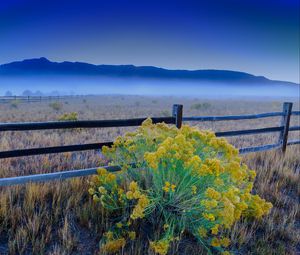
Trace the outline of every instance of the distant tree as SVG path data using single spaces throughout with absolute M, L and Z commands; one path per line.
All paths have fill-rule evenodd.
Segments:
M 23 91 L 22 95 L 25 96 L 32 96 L 33 92 L 32 94 L 32 91 L 28 90 L 24 90 L 26 91 Z
M 49 94 L 52 96 L 59 96 L 61 94 L 57 91 L 53 91 Z
M 6 91 L 5 96 L 9 96 L 7 97 L 13 96 L 12 92 L 10 91 Z
M 34 96 L 43 96 L 43 93 L 41 91 L 37 90 L 34 94 Z

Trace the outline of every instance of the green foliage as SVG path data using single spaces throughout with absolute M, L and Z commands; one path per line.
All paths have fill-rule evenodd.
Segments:
M 13 108 L 18 108 L 18 106 L 20 102 L 17 98 L 16 100 L 14 100 L 10 101 L 10 106 Z
M 52 102 L 49 104 L 49 108 L 50 106 L 53 110 L 57 111 L 60 111 L 62 109 L 63 105 L 59 102 Z
M 68 113 L 65 113 L 60 116 L 59 116 L 58 120 L 61 121 L 77 121 L 78 119 L 78 113 L 76 112 L 72 112 Z
M 211 106 L 211 104 L 206 102 L 202 103 L 198 103 L 191 105 L 191 110 L 206 110 L 210 108 Z
M 242 217 L 259 218 L 268 213 L 272 205 L 256 195 L 251 194 L 255 173 L 242 163 L 237 150 L 224 139 L 217 138 L 213 133 L 186 126 L 179 129 L 162 124 L 153 124 L 148 118 L 138 130 L 132 133 L 128 133 L 123 137 L 118 137 L 111 148 L 104 147 L 103 152 L 111 161 L 112 165 L 121 165 L 122 171 L 116 174 L 107 172 L 103 167 L 98 170 L 98 175 L 93 179 L 89 192 L 95 201 L 110 213 L 114 225 L 104 236 L 101 241 L 101 250 L 108 252 L 115 252 L 133 241 L 131 237 L 132 233 L 140 233 L 142 224 L 148 224 L 147 238 L 151 248 L 154 252 L 162 255 L 166 255 L 171 245 L 181 240 L 184 233 L 188 233 L 194 236 L 202 246 L 206 248 L 208 253 L 215 252 L 229 254 L 227 249 L 231 242 L 225 233 L 237 221 Z

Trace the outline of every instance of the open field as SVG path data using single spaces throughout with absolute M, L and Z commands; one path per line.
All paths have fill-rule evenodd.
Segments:
M 101 210 L 95 206 L 87 192 L 88 187 L 87 178 L 78 178 L 72 180 L 42 184 L 0 188 L 0 254 L 96 254 L 99 240 L 104 226 L 110 224 Z M 300 146 L 289 146 L 285 157 L 275 151 L 246 155 L 243 159 L 251 168 L 257 171 L 254 192 L 273 203 L 274 207 L 269 215 L 262 220 L 249 223 L 244 220 L 237 222 L 231 233 L 232 249 L 236 254 L 297 254 L 300 250 L 299 244 L 300 238 L 299 182 L 300 162 L 299 156 Z M 57 120 L 63 113 L 78 112 L 78 119 L 116 119 L 153 116 L 170 116 L 172 105 L 176 103 L 184 104 L 184 116 L 249 114 L 282 110 L 282 100 L 272 100 L 259 101 L 251 100 L 240 101 L 222 100 L 203 100 L 195 98 L 126 96 L 93 96 L 59 101 L 56 105 L 43 102 L 7 104 L 0 105 L 0 122 L 50 121 Z M 110 141 L 132 128 L 107 128 L 101 129 L 29 131 L 25 132 L 0 132 L 0 150 L 4 150 Z M 105 160 L 99 152 L 90 151 L 15 158 L 0 160 L 0 177 L 4 177 L 53 172 L 62 170 L 86 168 L 106 164 Z M 279 117 L 258 120 L 249 120 L 218 122 L 190 123 L 205 129 L 220 131 L 276 126 L 280 121 Z M 239 148 L 277 142 L 278 133 L 230 138 L 229 141 Z M 174 254 L 205 254 L 197 244 L 187 236 Z M 143 237 L 138 237 L 136 243 L 122 254 L 152 254 L 143 243 Z M 299 117 L 293 117 L 290 125 L 300 125 Z M 290 138 L 299 137 L 299 132 L 290 132 Z M 299 110 L 299 102 L 294 102 L 293 110 Z

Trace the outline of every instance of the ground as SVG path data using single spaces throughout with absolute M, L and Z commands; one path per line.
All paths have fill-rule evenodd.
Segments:
M 94 204 L 87 192 L 88 187 L 87 178 L 76 178 L 71 180 L 0 188 L 0 254 L 99 254 L 98 243 L 104 228 L 109 222 L 99 207 Z M 243 156 L 243 161 L 258 172 L 253 192 L 272 202 L 274 207 L 269 215 L 260 221 L 250 222 L 243 220 L 235 224 L 230 234 L 233 254 L 296 254 L 300 252 L 300 220 L 299 199 L 300 145 L 289 146 L 285 157 L 278 151 L 251 154 Z M 170 116 L 173 103 L 180 103 L 184 105 L 184 116 L 248 114 L 282 110 L 282 100 L 259 99 L 235 100 L 220 100 L 191 98 L 125 96 L 91 96 L 63 100 L 56 102 L 0 104 L 0 122 L 49 121 L 58 119 L 63 113 L 78 112 L 78 119 L 113 119 L 155 116 Z M 104 128 L 106 129 L 56 130 L 17 132 L 3 132 L 0 137 L 0 151 L 4 150 L 85 143 L 111 141 L 117 136 L 132 128 Z M 78 169 L 103 165 L 105 161 L 99 151 L 88 151 L 16 158 L 0 160 L 0 178 L 5 177 L 43 173 L 72 169 Z M 280 124 L 280 117 L 257 120 L 217 122 L 187 123 L 205 129 L 221 131 L 274 126 Z M 236 137 L 228 140 L 238 147 L 251 146 L 277 142 L 278 134 L 265 134 L 263 135 Z M 206 254 L 188 234 L 177 250 L 173 250 L 173 254 Z M 122 254 L 152 254 L 143 244 L 143 240 L 138 240 L 135 245 L 126 249 Z M 292 125 L 299 125 L 299 118 L 292 117 Z M 293 132 L 289 138 L 299 137 L 299 133 Z M 299 103 L 295 102 L 293 109 L 299 111 Z

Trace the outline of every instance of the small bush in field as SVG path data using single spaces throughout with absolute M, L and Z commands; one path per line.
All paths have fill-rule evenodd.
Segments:
M 197 103 L 192 105 L 191 107 L 192 111 L 193 109 L 198 110 L 206 110 L 210 108 L 211 106 L 211 104 L 209 103 L 204 102 L 206 103 Z
M 10 102 L 10 106 L 13 108 L 18 108 L 18 106 L 20 102 L 20 101 L 16 99 L 17 100 L 13 100 Z
M 60 111 L 62 109 L 63 105 L 59 102 L 53 102 L 48 105 L 52 108 L 52 109 L 56 111 Z
M 68 113 L 65 113 L 60 116 L 59 116 L 58 120 L 61 121 L 77 121 L 78 119 L 78 113 L 76 112 L 72 112 Z
M 106 210 L 113 223 L 112 227 L 105 233 L 100 243 L 101 251 L 110 253 L 115 252 L 132 243 L 137 235 L 146 236 L 150 247 L 155 253 L 162 255 L 167 254 L 171 246 L 180 240 L 184 234 L 188 233 L 194 236 L 202 246 L 210 252 L 228 254 L 230 249 L 230 240 L 225 234 L 240 217 L 259 218 L 268 213 L 272 205 L 257 195 L 250 194 L 255 176 L 255 171 L 248 169 L 246 165 L 242 164 L 237 150 L 224 139 L 217 138 L 213 133 L 184 125 L 181 129 L 161 124 L 154 125 L 149 118 L 136 131 L 117 138 L 112 148 L 103 147 L 103 153 L 111 160 L 111 164 L 122 166 L 122 171 L 113 174 L 102 168 L 98 169 L 98 175 L 93 178 L 89 192 L 93 196 L 93 200 Z

